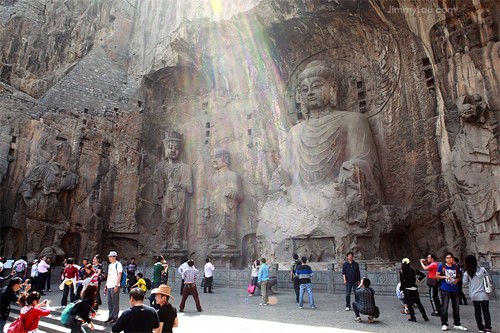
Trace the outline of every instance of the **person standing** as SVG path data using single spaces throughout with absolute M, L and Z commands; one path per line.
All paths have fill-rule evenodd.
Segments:
M 47 257 L 46 262 L 49 266 L 47 275 L 46 276 L 46 291 L 51 292 L 51 280 L 53 269 L 53 265 L 51 257 Z
M 68 293 L 69 294 L 71 303 L 77 299 L 75 292 L 75 287 L 78 277 L 78 269 L 74 265 L 74 259 L 69 257 L 66 261 L 66 265 L 62 273 L 61 278 L 64 282 L 63 297 L 62 295 L 61 306 L 65 307 L 67 304 Z
M 31 272 L 30 277 L 30 281 L 33 287 L 33 291 L 39 291 L 39 287 L 38 268 L 38 262 L 40 262 L 36 259 L 35 258 L 32 262 L 30 272 Z
M 20 277 L 23 281 L 27 278 L 27 271 L 28 265 L 27 260 L 27 256 L 23 255 L 17 261 L 16 260 L 12 266 L 12 272 L 14 272 L 16 277 Z
M 126 268 L 126 274 L 127 280 L 126 284 L 123 289 L 123 293 L 125 293 L 131 290 L 132 286 L 136 283 L 136 277 L 137 265 L 135 261 L 135 257 L 131 257 L 129 262 L 127 263 Z
M 301 264 L 297 267 L 295 275 L 298 277 L 299 287 L 299 304 L 298 308 L 301 309 L 303 308 L 303 303 L 304 291 L 307 290 L 310 307 L 312 309 L 317 309 L 314 303 L 314 299 L 313 295 L 312 288 L 311 278 L 314 274 L 310 266 L 306 264 L 307 260 L 307 257 L 301 257 Z
M 350 301 L 351 297 L 351 292 L 355 291 L 356 287 L 360 284 L 361 276 L 359 266 L 357 262 L 353 260 L 353 252 L 348 252 L 346 255 L 347 261 L 343 265 L 342 270 L 343 280 L 346 287 L 346 295 L 345 300 L 346 306 L 345 310 L 348 311 L 351 309 L 351 305 Z M 355 292 L 355 301 L 357 302 L 360 300 Z
M 109 264 L 108 265 L 108 271 L 106 283 L 104 289 L 104 294 L 107 295 L 107 300 L 109 313 L 108 314 L 108 319 L 104 322 L 110 323 L 114 323 L 117 321 L 119 312 L 119 295 L 121 278 L 123 273 L 123 268 L 121 263 L 117 261 L 117 251 L 111 251 L 108 255 Z
M 123 312 L 116 322 L 112 325 L 112 332 L 118 333 L 119 332 L 131 333 L 142 332 L 151 332 L 159 327 L 159 322 L 157 313 L 154 308 L 144 305 L 144 297 L 145 293 L 139 288 L 132 288 L 129 294 L 129 300 L 131 307 Z M 119 295 L 119 289 L 117 293 Z
M 183 258 L 183 263 L 179 266 L 178 271 L 181 276 L 181 282 L 180 293 L 181 297 L 183 295 L 184 283 L 184 272 L 188 267 L 188 260 L 186 257 L 184 260 Z
M 37 267 L 38 273 L 38 280 L 39 278 L 38 285 L 38 290 L 42 293 L 40 294 L 44 295 L 44 291 L 49 273 L 50 269 L 50 265 L 47 262 L 47 258 L 46 256 L 42 256 L 40 262 L 39 262 Z M 47 290 L 48 292 L 48 287 Z
M 257 288 L 258 278 L 259 271 L 260 267 L 260 262 L 257 258 L 253 263 L 252 265 L 251 278 L 251 285 L 255 287 L 252 294 L 251 292 L 249 295 L 249 296 L 253 296 L 255 292 L 255 288 Z
M 165 284 L 161 284 L 158 289 L 153 289 L 156 299 L 156 303 L 160 306 L 157 312 L 159 320 L 159 327 L 155 331 L 155 333 L 172 333 L 174 327 L 178 327 L 178 321 L 177 312 L 174 306 L 168 302 L 170 298 L 174 299 L 171 295 L 171 287 Z
M 214 265 L 210 262 L 210 258 L 206 257 L 208 258 L 205 259 L 206 263 L 204 267 L 205 284 L 204 285 L 204 293 L 207 293 L 207 289 L 209 293 L 213 293 L 212 289 L 213 277 L 213 272 L 215 269 Z
M 423 269 L 428 271 L 427 279 L 427 283 L 429 287 L 429 296 L 431 304 L 433 311 L 431 316 L 441 316 L 441 304 L 439 298 L 439 284 L 436 276 L 438 268 L 438 265 L 436 261 L 436 256 L 433 254 L 429 254 L 426 259 L 420 259 L 420 263 Z
M 416 283 L 417 275 L 420 282 L 424 279 L 425 275 L 411 266 L 410 265 L 410 259 L 405 257 L 402 261 L 402 267 L 400 273 L 400 278 L 401 284 L 400 289 L 404 291 L 405 299 L 405 303 L 407 304 L 410 316 L 409 321 L 416 322 L 415 312 L 414 311 L 413 304 L 417 304 L 418 307 L 424 320 L 425 321 L 429 321 L 424 308 L 420 300 L 418 289 Z
M 19 298 L 15 294 L 23 287 L 27 288 L 24 290 L 29 291 L 31 286 L 30 286 L 29 282 L 23 282 L 21 277 L 12 277 L 7 286 L 3 288 L 0 293 L 0 332 L 4 332 L 4 327 L 8 318 L 10 313 L 10 306 L 12 302 L 17 302 Z
M 184 272 L 184 281 L 185 279 L 184 285 L 183 296 L 181 302 L 179 306 L 179 311 L 182 312 L 184 311 L 185 303 L 189 295 L 192 295 L 195 301 L 196 307 L 198 312 L 203 312 L 200 304 L 199 297 L 196 286 L 196 277 L 199 271 L 194 267 L 194 261 L 191 259 L 187 261 L 188 267 Z
M 438 268 L 438 273 L 437 278 L 442 281 L 441 284 L 441 298 L 442 308 L 441 315 L 442 331 L 448 331 L 448 308 L 450 300 L 451 300 L 453 312 L 454 329 L 466 331 L 468 329 L 461 325 L 459 307 L 459 300 L 460 296 L 459 292 L 458 283 L 462 278 L 462 273 L 459 267 L 453 263 L 454 255 L 450 252 L 445 252 L 445 264 L 440 264 Z
M 258 276 L 258 282 L 260 285 L 262 296 L 262 303 L 258 304 L 265 306 L 269 305 L 268 300 L 268 292 L 267 288 L 269 280 L 269 267 L 266 262 L 266 258 L 262 258 Z
M 358 301 L 353 302 L 352 305 L 355 315 L 355 322 L 362 322 L 360 314 L 368 315 L 368 320 L 370 323 L 374 323 L 375 308 L 376 308 L 374 296 L 375 292 L 370 286 L 371 282 L 367 277 L 363 278 L 354 293 L 358 296 Z
M 293 260 L 291 263 L 291 279 L 293 283 L 295 293 L 296 297 L 296 301 L 299 302 L 299 279 L 296 274 L 297 267 L 301 265 L 301 263 L 299 259 L 298 254 L 294 253 L 293 256 Z
M 460 300 L 459 305 L 467 305 L 467 300 L 465 295 L 463 291 L 462 285 L 462 281 L 459 281 L 457 284 L 459 291 L 460 298 L 458 299 Z M 459 263 L 459 259 L 458 258 L 454 258 L 454 264 L 458 266 L 459 267 L 461 271 L 463 271 L 462 267 Z
M 466 272 L 463 276 L 463 284 L 469 284 L 469 295 L 474 307 L 475 317 L 478 329 L 480 333 L 488 332 L 492 332 L 491 322 L 491 318 L 489 310 L 489 296 L 485 288 L 483 280 L 488 274 L 485 268 L 478 266 L 476 257 L 472 255 L 468 255 L 465 259 Z M 484 316 L 484 325 L 482 321 L 482 316 Z
M 165 266 L 169 266 L 165 263 L 164 257 L 160 255 L 156 257 L 156 261 L 153 267 L 152 286 L 153 290 L 154 288 L 158 288 L 161 283 L 162 275 L 163 271 L 164 273 Z M 150 304 L 150 306 L 156 308 L 155 300 L 155 296 L 152 292 L 149 298 Z
M 100 261 L 100 257 L 97 253 L 93 258 L 92 261 L 92 265 L 98 277 L 98 283 L 97 288 L 98 290 L 97 295 L 97 299 L 95 305 L 93 309 L 97 311 L 99 307 L 99 305 L 102 305 L 102 301 L 100 293 L 101 283 L 106 280 L 105 279 L 105 275 L 103 272 L 103 267 Z

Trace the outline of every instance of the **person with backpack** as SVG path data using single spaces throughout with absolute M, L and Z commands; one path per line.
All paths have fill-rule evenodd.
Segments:
M 119 312 L 119 299 L 121 278 L 123 273 L 123 267 L 121 263 L 117 261 L 117 251 L 111 251 L 108 255 L 109 264 L 108 265 L 108 271 L 106 283 L 104 289 L 104 295 L 107 295 L 108 313 L 108 319 L 104 322 L 110 323 L 114 323 L 117 321 Z
M 450 300 L 451 300 L 453 312 L 453 323 L 455 329 L 465 331 L 468 329 L 461 325 L 459 307 L 459 301 L 460 295 L 457 283 L 462 280 L 462 273 L 459 267 L 453 263 L 454 255 L 450 252 L 445 252 L 445 264 L 439 264 L 437 279 L 441 281 L 441 305 L 442 303 L 441 315 L 442 331 L 448 331 L 448 308 Z
M 14 275 L 21 278 L 23 282 L 27 277 L 27 271 L 28 265 L 27 260 L 27 256 L 23 255 L 15 262 L 14 263 L 12 267 L 12 272 L 16 274 Z
M 401 284 L 400 289 L 404 292 L 406 304 L 407 304 L 410 316 L 409 321 L 416 322 L 415 312 L 414 311 L 413 304 L 417 305 L 424 320 L 425 321 L 430 321 L 426 314 L 426 312 L 420 300 L 418 289 L 416 284 L 417 276 L 419 281 L 423 280 L 426 277 L 425 274 L 414 268 L 410 264 L 410 259 L 405 257 L 402 261 L 402 267 L 400 271 L 400 278 Z
M 20 313 L 20 319 L 24 325 L 24 331 L 32 333 L 37 333 L 40 317 L 50 315 L 50 311 L 48 308 L 50 306 L 51 300 L 46 299 L 40 303 L 41 293 L 34 291 L 29 293 L 23 293 L 20 297 L 18 302 L 22 307 Z M 42 309 L 40 308 L 45 305 L 47 309 Z
M 291 263 L 291 279 L 293 283 L 295 293 L 296 297 L 296 301 L 299 302 L 299 279 L 297 275 L 296 274 L 297 267 L 301 265 L 301 263 L 299 259 L 298 254 L 294 253 L 293 256 L 293 260 Z
M 472 255 L 468 255 L 465 259 L 466 272 L 463 276 L 463 284 L 469 284 L 469 295 L 474 307 L 475 317 L 478 329 L 480 333 L 488 332 L 492 332 L 491 322 L 491 318 L 489 310 L 489 296 L 484 284 L 484 279 L 489 276 L 485 268 L 479 266 L 476 257 Z M 482 323 L 482 316 L 484 316 L 484 324 Z
M 93 308 L 96 302 L 96 297 L 98 292 L 97 285 L 90 284 L 82 291 L 81 295 L 82 299 L 76 302 L 69 314 L 71 319 L 64 326 L 71 328 L 71 333 L 78 333 L 83 332 L 82 327 L 83 322 L 86 322 L 91 330 L 94 330 L 94 325 L 91 318 L 90 314 L 92 313 L 92 318 L 96 312 Z

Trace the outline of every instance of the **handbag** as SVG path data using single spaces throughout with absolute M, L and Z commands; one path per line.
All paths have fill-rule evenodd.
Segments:
M 380 310 L 379 307 L 375 306 L 374 318 L 379 318 L 380 314 Z
M 251 284 L 252 283 L 250 283 L 247 288 L 247 291 L 251 294 L 253 294 L 255 291 L 256 286 Z
M 203 277 L 201 281 L 201 287 L 204 287 L 205 285 L 205 278 Z
M 438 280 L 433 278 L 427 278 L 427 281 L 426 282 L 429 287 L 437 287 L 438 285 Z
M 483 282 L 485 291 L 487 294 L 491 293 L 492 290 L 491 283 L 489 276 L 485 273 L 483 276 Z

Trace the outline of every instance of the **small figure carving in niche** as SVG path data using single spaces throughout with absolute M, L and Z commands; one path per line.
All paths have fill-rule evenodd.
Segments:
M 441 27 L 436 27 L 433 34 L 434 36 L 431 38 L 434 55 L 436 63 L 439 63 L 441 60 L 449 57 L 449 55 L 447 47 L 447 40 Z
M 482 25 L 483 35 L 486 44 L 493 43 L 498 41 L 498 35 L 497 24 L 493 18 L 492 18 L 487 10 L 482 13 L 483 21 Z
M 165 156 L 165 160 L 157 164 L 154 171 L 154 194 L 161 206 L 162 218 L 161 229 L 162 227 L 162 249 L 181 249 L 185 246 L 185 242 L 187 238 L 187 232 L 188 220 L 187 222 L 188 196 L 193 192 L 192 173 L 190 166 L 180 161 L 179 159 L 181 148 L 182 135 L 176 131 L 167 131 L 166 137 L 163 141 Z
M 307 65 L 305 69 L 299 76 L 300 83 L 299 88 L 303 112 L 307 116 L 306 120 L 292 127 L 287 137 L 286 146 L 281 167 L 285 186 L 296 185 L 306 187 L 316 184 L 326 184 L 336 180 L 344 169 L 349 171 L 355 164 L 368 176 L 368 180 L 377 188 L 379 187 L 373 173 L 378 171 L 376 150 L 368 122 L 364 116 L 358 113 L 335 110 L 339 88 L 338 83 L 333 82 L 332 72 L 324 61 L 314 61 Z
M 465 23 L 465 32 L 469 49 L 471 50 L 475 48 L 480 48 L 481 46 L 481 41 L 479 29 L 476 23 L 470 18 L 468 18 Z
M 205 208 L 205 218 L 209 219 L 210 238 L 212 238 L 212 249 L 224 250 L 227 249 L 232 249 L 236 248 L 237 232 L 236 228 L 237 224 L 237 212 L 239 204 L 243 197 L 243 193 L 242 189 L 240 176 L 235 172 L 229 169 L 229 161 L 230 157 L 229 152 L 221 148 L 214 148 L 211 153 L 211 157 L 212 165 L 215 171 L 210 180 L 209 185 L 209 191 L 210 195 L 209 206 Z
M 498 122 L 489 120 L 488 115 L 489 107 L 478 94 L 460 96 L 457 101 L 457 107 L 462 120 L 462 128 L 456 139 L 452 152 L 453 171 L 461 195 L 464 200 L 469 218 L 475 223 L 476 233 L 500 233 L 498 219 L 500 208 L 500 189 L 498 179 L 500 179 L 500 161 L 498 141 L 496 137 Z
M 448 28 L 449 32 L 449 38 L 455 54 L 465 53 L 464 52 L 465 42 L 465 38 L 461 29 L 459 29 L 458 25 L 454 24 Z

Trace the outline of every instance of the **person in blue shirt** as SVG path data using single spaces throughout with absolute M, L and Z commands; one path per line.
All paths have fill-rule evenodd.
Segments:
M 441 281 L 441 301 L 442 305 L 441 314 L 442 330 L 444 331 L 448 330 L 448 310 L 449 302 L 451 299 L 453 312 L 454 329 L 466 331 L 468 329 L 461 325 L 459 307 L 460 294 L 458 284 L 462 278 L 462 272 L 460 268 L 453 263 L 454 257 L 451 252 L 445 252 L 445 264 L 440 264 L 437 273 L 436 278 Z
M 259 305 L 267 306 L 269 304 L 268 301 L 268 292 L 267 287 L 269 280 L 269 267 L 266 262 L 266 258 L 262 258 L 261 261 L 261 265 L 259 269 L 258 280 L 258 282 L 260 285 L 262 296 L 262 301 Z

